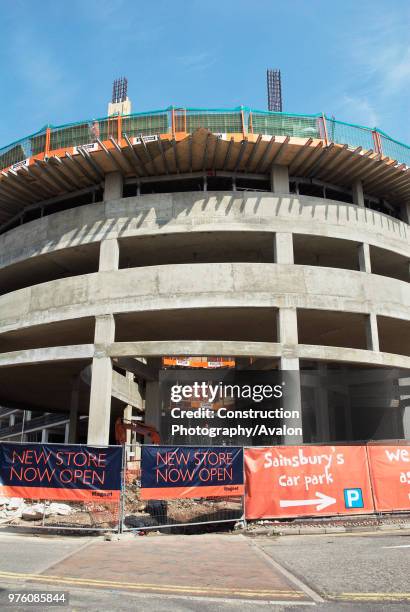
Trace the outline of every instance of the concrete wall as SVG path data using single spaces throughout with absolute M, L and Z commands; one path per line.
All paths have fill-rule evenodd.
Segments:
M 377 212 L 354 205 L 304 196 L 276 196 L 265 193 L 240 195 L 236 192 L 194 192 L 189 193 L 154 194 L 127 198 L 79 207 L 51 215 L 23 225 L 0 236 L 0 268 L 27 258 L 57 250 L 112 238 L 169 233 L 205 231 L 258 231 L 285 232 L 332 237 L 367 243 L 410 257 L 410 230 L 407 224 Z
M 100 443 L 108 440 L 113 378 L 125 402 L 136 402 L 136 395 L 112 369 L 112 358 L 120 356 L 160 356 L 164 354 L 232 355 L 278 357 L 283 368 L 298 369 L 300 359 L 402 367 L 410 369 L 410 353 L 392 354 L 379 351 L 377 316 L 393 318 L 408 326 L 410 319 L 410 283 L 371 273 L 369 244 L 410 259 L 410 230 L 407 224 L 360 206 L 302 196 L 228 192 L 158 194 L 111 200 L 54 214 L 13 229 L 0 237 L 0 269 L 60 251 L 64 260 L 64 249 L 101 242 L 99 272 L 68 277 L 31 286 L 0 296 L 0 367 L 25 367 L 41 363 L 67 363 L 87 358 L 95 365 L 91 382 L 91 442 Z M 199 232 L 240 232 L 245 243 L 247 232 L 272 233 L 272 263 L 194 263 L 194 259 L 185 263 L 118 269 L 122 238 L 170 234 L 177 249 L 179 236 Z M 278 323 L 277 343 L 268 333 L 266 342 L 239 341 L 235 334 L 228 339 L 209 336 L 200 341 L 196 338 L 182 341 L 176 328 L 174 342 L 159 338 L 140 342 L 137 335 L 128 342 L 116 342 L 116 315 L 144 313 L 161 317 L 165 322 L 170 311 L 192 312 L 199 309 L 204 311 L 249 309 L 249 316 L 258 318 L 258 309 L 274 310 Z M 298 338 L 298 313 L 304 309 L 355 314 L 363 314 L 367 322 L 364 348 L 301 344 Z M 293 238 L 294 234 L 336 238 L 356 243 L 361 271 L 293 264 Z M 92 323 L 103 319 L 111 322 L 107 339 L 96 332 L 93 342 L 67 346 L 56 338 L 48 340 L 62 322 L 82 320 L 87 316 Z M 25 349 L 7 353 L 6 339 L 20 335 Z M 46 341 L 38 349 L 31 343 L 38 325 Z M 107 193 L 116 193 L 114 181 Z M 108 380 L 102 397 L 100 391 Z
M 373 312 L 380 315 L 410 320 L 410 284 L 402 281 L 355 271 L 339 270 L 318 267 L 276 264 L 251 263 L 187 264 L 126 269 L 92 274 L 53 281 L 0 296 L 0 333 L 41 324 L 96 315 L 171 309 L 245 307 L 289 307 L 366 313 Z

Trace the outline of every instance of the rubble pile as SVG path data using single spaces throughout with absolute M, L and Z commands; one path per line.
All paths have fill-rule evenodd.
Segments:
M 18 519 L 25 521 L 41 520 L 45 517 L 58 516 L 67 516 L 76 512 L 76 509 L 66 504 L 60 503 L 54 503 L 48 504 L 36 502 L 31 503 L 21 498 L 14 498 L 0 497 L 0 524 L 4 524 L 9 523 Z
M 196 522 L 232 518 L 241 511 L 241 499 L 236 497 L 228 498 L 173 499 L 167 500 L 140 500 L 140 481 L 136 478 L 132 479 L 128 478 L 126 486 L 125 501 L 125 523 L 129 528 L 150 527 L 158 525 Z

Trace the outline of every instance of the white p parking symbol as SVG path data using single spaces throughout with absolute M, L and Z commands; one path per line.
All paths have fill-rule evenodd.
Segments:
M 344 489 L 344 493 L 345 507 L 348 508 L 363 508 L 364 505 L 363 502 L 362 490 L 359 488 L 353 488 L 349 489 Z

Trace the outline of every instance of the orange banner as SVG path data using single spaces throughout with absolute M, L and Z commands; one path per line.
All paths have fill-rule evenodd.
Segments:
M 368 445 L 368 453 L 375 505 L 377 511 L 410 510 L 410 444 L 405 442 L 403 444 L 393 445 Z
M 174 487 L 170 488 L 166 487 L 160 487 L 155 489 L 145 488 L 147 489 L 141 488 L 140 493 L 140 498 L 145 500 L 156 499 L 171 499 L 194 498 L 220 497 L 235 496 L 240 496 L 244 494 L 244 484 L 237 484 L 235 485 L 230 485 L 210 486 L 200 487 L 196 486 L 192 487 Z
M 58 488 L 42 487 L 26 487 L 0 486 L 0 495 L 7 497 L 19 497 L 27 499 L 38 500 L 46 499 L 55 501 L 102 502 L 106 503 L 113 502 L 118 502 L 121 494 L 120 490 L 96 490 L 88 489 L 66 488 L 56 487 Z
M 374 511 L 366 452 L 366 446 L 278 446 L 277 447 L 249 448 L 245 450 L 246 497 L 246 518 L 251 519 L 346 514 L 370 513 Z

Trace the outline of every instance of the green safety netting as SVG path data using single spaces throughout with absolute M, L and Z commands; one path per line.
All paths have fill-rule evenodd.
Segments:
M 280 113 L 273 114 L 253 112 L 251 116 L 253 132 L 270 135 L 319 138 L 321 137 L 318 117 L 288 115 Z
M 364 149 L 374 149 L 374 143 L 372 131 L 370 128 L 361 127 L 337 121 L 333 119 L 326 118 L 328 137 L 328 139 L 332 142 L 340 144 L 347 144 L 352 148 L 356 148 L 360 146 Z
M 130 137 L 164 134 L 173 131 L 184 131 L 191 133 L 201 127 L 216 133 L 240 133 L 244 131 L 267 135 L 324 138 L 323 115 L 302 115 L 254 110 L 247 107 L 239 107 L 231 109 L 169 108 L 166 109 L 134 114 L 122 117 L 120 127 L 122 135 Z M 410 166 L 410 147 L 391 138 L 382 131 L 339 121 L 326 117 L 327 136 L 329 141 L 341 144 L 346 144 L 351 148 L 375 149 L 373 132 L 378 132 L 383 154 Z M 49 150 L 63 149 L 93 142 L 98 139 L 106 140 L 112 137 L 117 139 L 119 127 L 118 117 L 113 116 L 50 127 L 50 135 Z M 38 132 L 0 149 L 0 169 L 6 168 L 44 151 L 46 146 L 46 128 Z
M 404 163 L 410 168 L 410 147 L 392 139 L 384 134 L 380 134 L 381 145 L 383 154 L 402 163 Z
M 194 110 L 196 109 L 186 110 L 186 132 L 192 132 L 199 128 L 206 128 L 215 133 L 242 133 L 242 115 L 240 111 L 221 111 L 217 110 L 213 111 Z
M 161 112 L 156 114 L 138 115 L 132 116 L 126 116 L 122 118 L 122 135 L 127 134 L 128 137 L 133 137 L 143 135 L 150 135 L 163 134 L 169 131 L 170 124 L 168 114 L 167 112 Z
M 43 152 L 45 148 L 46 138 L 45 130 L 43 133 L 38 133 L 15 142 L 1 149 L 0 150 L 0 169 L 6 168 L 12 165 L 39 153 Z

